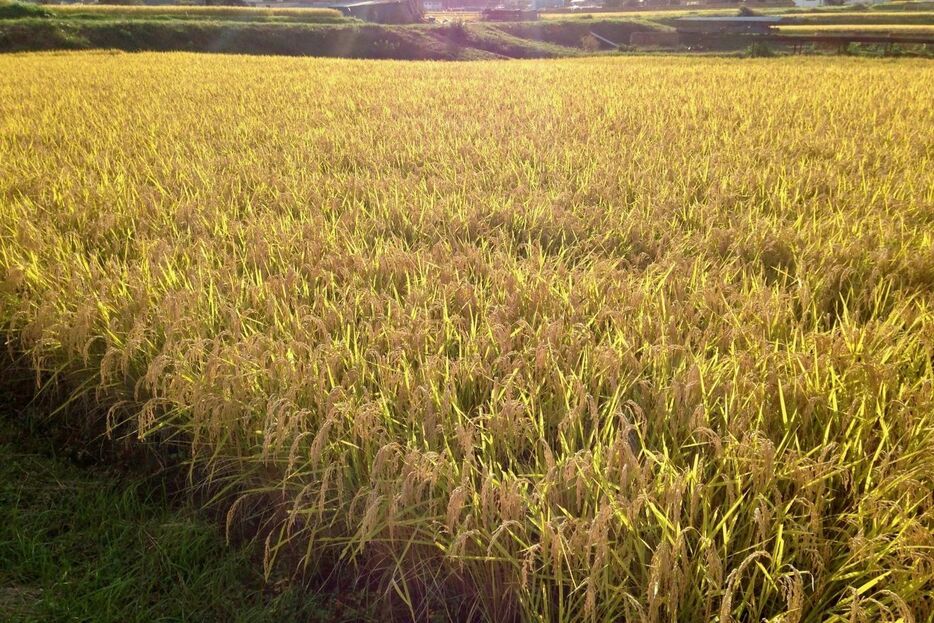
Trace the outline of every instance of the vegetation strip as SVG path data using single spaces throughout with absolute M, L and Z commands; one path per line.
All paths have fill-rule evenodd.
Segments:
M 866 10 L 806 11 L 786 7 L 761 9 L 769 15 L 782 17 L 775 33 L 797 32 L 808 40 L 738 36 L 728 32 L 679 37 L 674 31 L 685 17 L 736 17 L 736 9 L 703 9 L 584 14 L 543 14 L 544 20 L 529 22 L 478 22 L 479 15 L 441 13 L 427 17 L 436 23 L 394 25 L 363 23 L 327 9 L 228 7 L 79 5 L 49 6 L 5 0 L 0 0 L 0 52 L 72 49 L 113 49 L 127 51 L 185 51 L 413 60 L 469 60 L 566 57 L 621 52 L 652 52 L 660 48 L 695 53 L 743 54 L 756 56 L 803 52 L 824 53 L 831 49 L 852 53 L 930 56 L 934 51 L 928 35 L 934 24 L 932 3 L 915 2 L 911 11 L 899 4 L 887 3 Z M 872 36 L 858 45 L 827 45 L 826 32 L 841 30 L 878 36 L 880 29 L 900 34 L 902 41 L 886 40 L 881 50 Z M 738 12 L 746 17 L 760 14 L 744 5 Z

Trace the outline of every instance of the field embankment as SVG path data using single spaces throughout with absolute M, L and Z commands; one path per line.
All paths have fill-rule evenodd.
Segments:
M 109 49 L 125 51 L 174 51 L 413 60 L 471 60 L 501 58 L 551 58 L 581 54 L 580 40 L 573 41 L 578 47 L 564 47 L 539 36 L 518 37 L 505 28 L 489 25 L 477 25 L 469 27 L 434 25 L 395 26 L 355 23 L 326 25 L 289 23 L 273 24 L 245 22 L 133 20 L 125 21 L 18 20 L 14 22 L 0 22 L 0 50 L 10 52 L 54 50 Z
M 88 419 L 136 438 L 181 442 L 196 484 L 212 490 L 229 527 L 265 518 L 264 557 L 305 573 L 340 571 L 388 601 L 381 618 L 502 621 L 667 620 L 928 621 L 934 613 L 934 242 L 931 237 L 934 64 L 920 60 L 600 58 L 504 63 L 408 63 L 181 54 L 56 53 L 0 56 L 0 328 L 9 349 L 24 354 L 23 367 L 45 386 L 59 386 Z
M 554 58 L 618 50 L 653 50 L 653 45 L 630 46 L 632 34 L 672 30 L 677 19 L 688 16 L 736 14 L 723 9 L 551 15 L 540 21 L 511 23 L 461 22 L 459 14 L 441 14 L 436 16 L 445 23 L 401 25 L 366 24 L 343 16 L 335 10 L 219 7 L 157 6 L 42 6 L 0 0 L 0 51 L 10 52 L 68 49 L 111 49 L 127 51 L 180 51 L 415 60 L 473 60 L 503 58 Z M 834 26 L 877 34 L 880 30 L 925 33 L 928 26 L 934 28 L 934 13 L 928 10 L 799 11 L 783 8 L 764 10 L 771 14 L 782 14 L 787 28 L 809 27 L 808 33 Z M 738 53 L 754 43 L 749 37 L 707 36 L 701 44 L 674 43 L 668 49 Z M 917 54 L 929 53 L 925 47 L 911 48 Z
M 618 45 L 627 46 L 633 32 L 648 32 L 664 29 L 661 25 L 641 20 L 620 20 L 598 20 L 586 21 L 580 20 L 523 22 L 498 24 L 488 26 L 525 40 L 541 41 L 573 49 L 580 49 L 583 42 L 594 34 Z
M 555 28 L 545 29 L 545 34 L 531 32 L 528 37 L 496 24 L 421 24 L 402 26 L 369 24 L 346 18 L 332 10 L 288 9 L 255 9 L 228 7 L 152 7 L 86 6 L 44 7 L 19 3 L 0 3 L 0 52 L 53 50 L 108 49 L 127 51 L 179 51 L 365 58 L 387 58 L 405 60 L 469 60 L 503 58 L 548 58 L 580 55 L 583 32 L 572 26 L 573 34 L 562 36 L 554 34 Z M 609 33 L 633 28 L 647 30 L 653 26 L 620 24 L 609 26 Z
M 526 41 L 487 29 L 454 34 L 444 26 L 392 26 L 357 23 L 340 25 L 268 24 L 229 22 L 102 21 L 84 22 L 36 20 L 32 21 L 21 20 L 15 23 L 0 24 L 0 49 L 11 51 L 105 49 L 127 51 L 180 51 L 222 53 L 416 60 L 470 60 L 500 58 L 525 58 L 569 56 L 580 52 L 534 41 Z

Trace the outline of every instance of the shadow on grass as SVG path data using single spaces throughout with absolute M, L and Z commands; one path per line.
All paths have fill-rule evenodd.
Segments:
M 11 418 L 0 405 L 0 621 L 12 623 L 69 621 L 118 622 L 267 622 L 365 620 L 365 612 L 349 612 L 334 596 L 317 596 L 285 581 L 265 585 L 253 547 L 229 548 L 218 528 L 187 507 L 173 508 L 166 491 L 152 478 L 141 478 L 96 466 L 80 466 L 58 453 L 55 445 Z

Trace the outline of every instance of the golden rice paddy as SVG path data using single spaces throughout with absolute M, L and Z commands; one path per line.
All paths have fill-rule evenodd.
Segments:
M 262 517 L 267 566 L 348 573 L 388 600 L 387 617 L 503 621 L 929 621 L 934 613 L 934 72 L 930 61 L 835 58 L 735 59 L 667 57 L 447 64 L 160 54 L 61 53 L 0 56 L 0 321 L 11 355 L 117 435 L 179 442 L 191 456 L 193 485 L 209 487 L 233 526 Z

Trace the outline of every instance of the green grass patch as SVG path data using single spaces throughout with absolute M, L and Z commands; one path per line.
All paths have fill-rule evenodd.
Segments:
M 50 10 L 37 4 L 21 2 L 12 2 L 4 0 L 0 0 L 0 19 L 4 19 L 37 18 L 47 18 L 53 15 Z
M 85 621 L 97 623 L 210 622 L 236 622 L 331 621 L 341 617 L 334 600 L 307 596 L 295 586 L 281 590 L 264 584 L 251 547 L 229 548 L 219 530 L 187 507 L 172 509 L 165 488 L 158 480 L 76 465 L 56 452 L 55 448 L 0 420 L 0 621 L 7 623 L 39 623 Z

